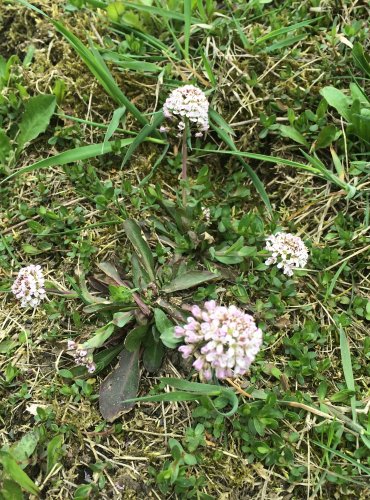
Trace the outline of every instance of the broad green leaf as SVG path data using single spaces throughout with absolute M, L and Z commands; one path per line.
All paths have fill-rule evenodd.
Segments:
M 134 402 L 124 402 L 133 398 L 137 395 L 140 377 L 139 362 L 139 351 L 131 352 L 124 349 L 120 354 L 119 359 L 119 364 L 109 376 L 105 379 L 101 385 L 99 395 L 99 405 L 102 416 L 109 422 L 113 421 L 121 415 L 129 411 L 134 407 Z
M 3 500 L 24 500 L 24 497 L 21 489 L 19 485 L 15 482 L 9 479 L 3 479 L 2 482 L 2 486 L 0 492 L 0 498 Z
M 49 473 L 60 459 L 63 453 L 62 447 L 64 440 L 63 435 L 59 434 L 54 437 L 48 444 L 47 449 L 47 474 Z
M 307 147 L 308 147 L 308 143 L 306 139 L 304 137 L 298 130 L 291 126 L 281 125 L 279 125 L 279 129 L 281 133 L 282 136 L 285 137 L 289 138 L 298 143 Z
M 163 343 L 160 341 L 155 341 L 154 339 L 149 343 L 147 344 L 144 350 L 143 357 L 143 364 L 147 371 L 151 373 L 157 371 L 161 367 L 165 351 Z
M 123 224 L 126 233 L 129 239 L 132 244 L 141 264 L 145 270 L 148 274 L 151 281 L 155 282 L 154 261 L 151 251 L 149 246 L 142 236 L 140 227 L 134 220 L 127 219 Z
M 129 400 L 125 403 L 130 403 L 138 401 L 149 402 L 174 401 L 189 401 L 198 400 L 204 397 L 208 398 L 221 396 L 228 400 L 232 408 L 229 412 L 220 412 L 213 404 L 212 399 L 208 399 L 216 411 L 223 416 L 226 417 L 232 416 L 238 410 L 238 398 L 234 392 L 230 389 L 215 385 L 191 382 L 184 380 L 172 378 L 161 378 L 162 382 L 180 390 L 168 393 L 165 393 L 152 396 L 146 396 Z
M 55 110 L 56 102 L 56 97 L 53 95 L 39 95 L 30 98 L 25 105 L 25 109 L 19 127 L 20 132 L 17 138 L 18 152 L 23 149 L 24 145 L 36 138 L 40 134 L 44 132 L 48 126 L 51 118 Z
M 117 356 L 124 348 L 123 343 L 122 343 L 114 347 L 110 347 L 99 352 L 94 357 L 94 363 L 96 364 L 96 368 L 94 372 L 94 376 L 95 376 L 106 368 Z M 74 366 L 69 372 L 72 376 L 67 378 L 76 378 L 80 377 L 82 378 L 91 377 L 84 366 Z M 68 370 L 60 370 L 60 372 Z
M 173 323 L 167 316 L 163 311 L 162 309 L 156 308 L 154 310 L 154 315 L 155 323 L 156 327 L 160 333 L 164 333 L 167 329 L 173 327 Z
M 119 2 L 115 2 L 108 4 L 106 8 L 107 14 L 109 18 L 112 22 L 117 22 L 120 18 L 123 13 L 124 13 L 125 9 L 124 3 L 117 1 Z
M 10 452 L 12 456 L 17 462 L 23 470 L 28 464 L 28 460 L 34 452 L 37 446 L 40 439 L 40 433 L 36 430 L 32 430 L 27 433 L 22 437 L 18 443 L 11 448 Z
M 369 58 L 366 53 L 365 55 L 364 49 L 360 43 L 356 42 L 353 46 L 352 55 L 355 63 L 357 67 L 361 69 L 364 73 L 366 75 L 370 78 L 370 62 Z
M 168 284 L 163 287 L 162 291 L 166 293 L 170 293 L 191 288 L 203 283 L 219 278 L 219 275 L 213 273 L 208 271 L 189 271 L 175 278 Z
M 142 342 L 148 334 L 149 327 L 148 323 L 144 325 L 140 325 L 131 330 L 127 335 L 124 342 L 125 348 L 128 351 L 133 352 L 139 349 Z
M 328 104 L 336 109 L 339 114 L 349 122 L 350 122 L 350 100 L 344 93 L 332 86 L 327 86 L 320 90 L 320 94 L 324 97 Z
M 133 319 L 133 312 L 130 311 L 124 312 L 121 311 L 114 314 L 113 317 L 112 323 L 119 328 L 122 328 L 127 324 Z
M 323 148 L 325 148 L 331 144 L 335 138 L 335 137 L 337 133 L 337 129 L 334 125 L 330 124 L 322 128 L 316 140 L 314 146 L 316 151 L 317 150 Z
M 39 495 L 39 488 L 21 468 L 16 461 L 8 452 L 4 451 L 0 451 L 0 461 L 6 474 L 13 480 L 17 483 L 25 490 L 30 493 L 34 495 Z
M 98 348 L 102 346 L 110 337 L 113 333 L 115 329 L 115 326 L 112 322 L 100 328 L 95 332 L 94 336 L 83 344 L 84 348 L 89 349 Z
M 97 264 L 97 266 L 109 277 L 113 280 L 119 285 L 121 285 L 125 286 L 123 281 L 116 267 L 112 264 L 104 261 Z
M 6 163 L 8 157 L 12 149 L 11 146 L 10 141 L 5 132 L 1 129 L 0 130 L 0 164 L 2 164 Z
M 155 308 L 154 311 L 155 324 L 157 329 L 160 333 L 160 338 L 163 344 L 167 347 L 172 349 L 176 347 L 182 340 L 174 336 L 174 325 L 172 322 L 162 310 L 158 308 Z

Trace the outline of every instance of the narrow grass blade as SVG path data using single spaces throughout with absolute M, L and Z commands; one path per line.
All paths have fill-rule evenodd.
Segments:
M 287 38 L 283 40 L 270 45 L 261 51 L 261 52 L 265 53 L 269 53 L 274 51 L 284 49 L 282 48 L 288 47 L 295 44 L 304 39 L 308 36 L 307 32 L 306 34 L 299 35 L 292 37 L 287 37 Z
M 106 132 L 104 137 L 104 141 L 102 147 L 107 143 L 118 128 L 120 123 L 120 121 L 126 110 L 125 106 L 118 108 L 114 111 L 113 116 L 109 124 Z
M 74 49 L 81 58 L 91 72 L 106 91 L 120 106 L 125 106 L 130 113 L 143 125 L 147 124 L 148 121 L 144 115 L 125 95 L 118 86 L 99 53 L 95 49 L 89 50 L 81 41 L 81 40 L 70 31 L 61 23 L 52 19 L 41 10 L 35 7 L 25 0 L 17 0 L 22 4 L 34 10 L 45 17 L 49 19 L 56 29 L 61 33 Z
M 177 12 L 173 10 L 150 6 L 137 4 L 129 2 L 125 2 L 125 6 L 131 9 L 146 12 L 153 16 L 157 16 L 161 17 L 165 19 L 176 20 L 180 21 L 185 22 L 185 15 L 181 13 Z M 201 19 L 196 18 L 191 16 L 190 19 L 192 24 L 201 23 Z
M 150 248 L 148 244 L 144 239 L 141 233 L 141 229 L 139 225 L 133 220 L 127 219 L 123 224 L 126 234 L 134 248 L 135 252 L 136 252 L 141 264 L 147 273 L 151 281 L 155 282 L 156 278 L 155 279 L 154 260 Z
M 344 261 L 339 268 L 335 274 L 327 289 L 325 296 L 325 302 L 330 297 L 332 293 L 336 283 L 341 273 L 347 264 L 347 261 Z
M 370 469 L 365 466 L 361 463 L 354 459 L 350 456 L 346 454 L 342 453 L 323 444 L 317 441 L 311 441 L 316 445 L 335 455 L 340 457 L 345 460 L 349 462 L 357 468 L 361 469 L 361 470 L 369 476 L 370 476 Z
M 279 36 L 296 30 L 310 25 L 318 20 L 320 18 L 315 18 L 317 19 L 314 19 L 303 21 L 287 27 L 280 28 L 276 30 L 274 30 L 267 34 L 259 38 L 255 41 L 255 44 L 258 45 L 268 40 L 270 40 Z
M 158 126 L 163 122 L 164 118 L 163 112 L 161 111 L 154 115 L 152 123 L 144 126 L 138 134 L 128 149 L 123 160 L 122 165 L 123 166 L 128 162 L 132 155 L 139 146 L 145 141 L 148 136 L 152 134 L 153 131 L 157 130 Z
M 185 38 L 184 45 L 184 49 L 185 57 L 186 61 L 189 61 L 189 52 L 190 40 L 191 22 L 192 4 L 192 0 L 184 0 L 184 40 Z
M 272 207 L 265 189 L 262 182 L 254 171 L 244 160 L 240 159 L 240 161 L 245 169 L 246 169 L 250 178 L 254 185 L 262 200 L 266 206 L 270 215 L 272 212 Z M 238 156 L 242 156 L 237 149 L 233 141 L 226 132 L 212 122 L 211 121 L 211 126 L 222 140 L 233 150 L 227 153 Z M 206 151 L 205 149 L 201 151 Z
M 124 140 L 108 142 L 104 144 L 101 143 L 93 145 L 85 146 L 69 150 L 22 168 L 14 172 L 0 182 L 1 185 L 16 177 L 26 173 L 42 169 L 43 168 L 53 167 L 88 159 L 109 153 L 120 148 L 129 146 L 134 140 L 134 138 L 124 139 Z
M 340 324 L 339 326 L 340 340 L 340 346 L 342 363 L 343 371 L 347 387 L 350 391 L 355 391 L 355 387 L 352 367 L 350 350 L 348 340 L 343 328 Z M 357 423 L 356 404 L 356 400 L 354 396 L 351 399 L 352 417 L 354 422 Z
M 207 74 L 209 80 L 214 88 L 215 88 L 217 84 L 216 79 L 213 72 L 211 63 L 209 61 L 205 53 L 202 49 L 200 49 L 200 53 L 202 58 L 204 68 Z

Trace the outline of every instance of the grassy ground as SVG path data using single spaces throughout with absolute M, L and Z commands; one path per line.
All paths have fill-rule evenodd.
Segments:
M 123 165 L 128 148 L 116 144 L 115 154 L 96 154 L 82 161 L 58 161 L 22 172 L 22 168 L 76 147 L 102 143 L 115 120 L 112 112 L 123 105 L 114 90 L 107 93 L 54 24 L 15 0 L 0 4 L 0 92 L 0 339 L 1 499 L 17 499 L 33 497 L 32 488 L 19 467 L 39 486 L 41 499 L 121 498 L 211 498 L 234 499 L 368 498 L 370 466 L 369 322 L 370 318 L 369 242 L 369 98 L 370 65 L 354 55 L 354 47 L 369 48 L 368 2 L 339 1 L 201 2 L 137 2 L 150 8 L 127 7 L 122 13 L 117 2 L 106 12 L 103 2 L 33 2 L 55 20 L 59 20 L 84 43 L 99 48 L 119 87 L 145 118 L 159 110 L 171 89 L 188 80 L 205 90 L 213 108 L 227 122 L 220 125 L 239 151 L 266 156 L 244 159 L 260 179 L 272 207 L 269 211 L 240 156 L 215 152 L 233 149 L 215 129 L 199 142 L 189 158 L 189 199 L 195 211 L 187 234 L 176 228 L 158 193 L 178 207 L 181 160 L 177 139 L 171 139 L 168 151 L 158 164 L 165 140 L 152 134 Z M 86 314 L 82 300 L 49 294 L 47 302 L 33 312 L 20 308 L 8 290 L 19 269 L 30 263 L 41 263 L 53 288 L 72 290 L 78 269 L 96 277 L 98 262 L 113 261 L 129 274 L 131 250 L 121 222 L 130 217 L 140 221 L 160 264 L 176 252 L 188 261 L 212 270 L 221 265 L 224 279 L 173 298 L 175 304 L 214 299 L 227 304 L 236 303 L 253 313 L 264 332 L 264 345 L 248 376 L 228 384 L 239 397 L 239 411 L 229 419 L 204 402 L 141 403 L 113 423 L 104 422 L 98 407 L 99 385 L 110 369 L 91 377 L 75 377 L 65 341 L 72 338 L 84 343 L 108 318 L 103 314 Z M 306 241 L 311 255 L 307 268 L 288 278 L 275 268 L 265 268 L 263 250 L 265 237 L 280 228 L 298 234 Z M 19 127 L 29 97 L 55 93 L 59 104 L 44 131 L 20 148 Z M 161 368 L 153 374 L 143 369 L 139 395 L 157 394 L 160 376 L 198 380 L 173 350 L 169 350 Z M 113 139 L 133 138 L 143 126 L 128 112 L 116 124 Z M 322 89 L 336 88 L 353 101 L 339 104 Z M 248 255 L 235 251 L 220 263 L 220 252 L 238 241 Z M 109 339 L 109 347 L 116 346 L 127 332 L 124 328 Z M 187 463 L 177 456 L 175 438 L 187 454 Z M 210 224 L 205 226 L 201 206 L 210 208 Z M 365 115 L 361 126 L 355 120 Z

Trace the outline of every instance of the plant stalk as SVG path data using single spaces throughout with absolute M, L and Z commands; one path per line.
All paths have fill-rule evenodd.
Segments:
M 182 138 L 182 179 L 185 184 L 187 180 L 187 129 L 187 125 L 186 125 L 183 131 Z M 187 186 L 183 185 L 182 192 L 182 196 L 183 206 L 186 207 L 187 201 L 187 194 L 186 187 Z

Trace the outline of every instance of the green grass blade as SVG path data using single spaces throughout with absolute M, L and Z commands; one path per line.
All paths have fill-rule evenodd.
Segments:
M 254 185 L 262 200 L 266 206 L 270 214 L 272 213 L 272 207 L 265 189 L 262 182 L 252 168 L 241 158 L 240 161 L 245 169 L 246 169 L 250 178 Z M 211 127 L 218 135 L 232 150 L 227 153 L 238 156 L 242 156 L 236 147 L 233 140 L 229 136 L 226 132 L 212 122 L 211 123 Z M 206 150 L 198 150 L 201 151 L 208 151 Z
M 370 469 L 365 466 L 361 463 L 354 459 L 350 456 L 346 454 L 340 452 L 332 448 L 328 447 L 321 443 L 313 440 L 312 442 L 316 445 L 337 456 L 338 456 L 354 465 L 355 467 L 360 469 L 369 476 L 370 476 Z
M 71 32 L 61 23 L 50 18 L 41 10 L 36 8 L 31 4 L 25 0 L 17 0 L 22 4 L 34 10 L 50 20 L 54 26 L 64 37 L 70 44 L 81 58 L 91 72 L 109 95 L 121 106 L 125 106 L 130 113 L 143 125 L 147 124 L 149 122 L 144 115 L 125 95 L 118 86 L 102 58 L 96 49 L 90 50 L 82 43 L 80 39 Z
M 209 61 L 205 53 L 202 49 L 200 49 L 200 53 L 202 58 L 204 68 L 207 74 L 209 80 L 214 88 L 216 87 L 217 83 L 216 79 L 213 72 L 211 63 Z
M 124 229 L 134 249 L 141 264 L 147 273 L 151 281 L 154 282 L 156 281 L 155 272 L 154 261 L 152 253 L 148 244 L 145 240 L 142 235 L 140 226 L 133 220 L 127 218 L 123 225 Z
M 355 386 L 351 358 L 349 343 L 346 335 L 342 326 L 339 324 L 340 344 L 341 357 L 342 363 L 343 371 L 347 387 L 350 391 L 355 391 Z M 354 422 L 357 422 L 356 405 L 356 400 L 354 396 L 351 399 L 352 417 Z
M 153 122 L 149 125 L 145 125 L 141 131 L 139 132 L 127 151 L 123 160 L 122 165 L 123 166 L 128 162 L 132 155 L 135 151 L 146 139 L 154 130 L 157 130 L 158 126 L 163 122 L 164 118 L 163 112 L 161 111 L 154 115 Z
M 165 19 L 174 20 L 185 22 L 185 15 L 181 13 L 157 7 L 150 6 L 137 4 L 129 2 L 125 2 L 125 6 L 131 9 L 146 12 L 153 16 L 157 16 L 161 17 Z M 192 24 L 201 23 L 201 19 L 196 18 L 191 16 L 190 19 Z
M 170 59 L 176 61 L 180 60 L 176 53 L 173 52 L 162 42 L 148 33 L 143 33 L 135 29 L 130 26 L 124 26 L 113 24 L 118 28 L 113 28 L 112 31 L 117 34 L 121 35 L 127 31 L 133 34 L 135 38 L 139 38 L 143 40 L 147 45 L 153 49 L 159 50 Z
M 336 283 L 341 273 L 347 264 L 347 261 L 344 261 L 339 268 L 335 274 L 328 287 L 325 296 L 325 301 L 327 301 L 330 297 L 332 293 Z
M 102 147 L 107 143 L 118 128 L 121 120 L 126 111 L 126 107 L 118 107 L 114 112 L 111 120 L 109 124 L 104 137 L 104 141 Z
M 184 39 L 185 37 L 184 45 L 184 49 L 185 57 L 186 61 L 189 61 L 189 56 L 190 38 L 191 24 L 192 4 L 192 0 L 184 0 Z
M 315 18 L 317 19 L 306 20 L 287 27 L 280 28 L 276 30 L 274 30 L 259 38 L 255 41 L 256 46 L 257 45 L 264 42 L 268 40 L 270 40 L 279 36 L 296 30 L 300 28 L 308 26 L 315 22 L 321 18 Z
M 26 173 L 46 168 L 73 163 L 109 153 L 117 149 L 118 145 L 121 147 L 128 147 L 134 140 L 134 138 L 130 138 L 117 141 L 115 141 L 80 147 L 66 151 L 22 168 L 14 172 L 0 182 L 1 185 L 16 177 Z

